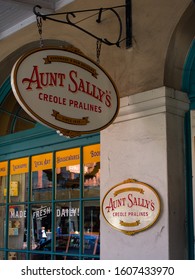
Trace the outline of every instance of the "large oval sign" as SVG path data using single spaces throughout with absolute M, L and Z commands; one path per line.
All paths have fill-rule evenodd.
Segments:
M 104 217 L 109 224 L 116 229 L 126 234 L 131 235 L 147 229 L 153 225 L 156 221 L 159 216 L 160 212 L 160 199 L 156 191 L 150 186 L 144 183 L 137 181 L 133 179 L 128 179 L 122 183 L 115 186 L 108 191 L 103 200 L 102 205 L 102 210 Z
M 77 50 L 70 48 L 60 48 L 48 47 L 36 49 L 22 56 L 15 64 L 12 70 L 11 77 L 12 88 L 15 96 L 19 103 L 26 112 L 39 122 L 60 131 L 64 134 L 71 136 L 75 136 L 88 133 L 99 131 L 105 128 L 113 122 L 117 115 L 119 108 L 119 100 L 117 88 L 111 78 L 100 66 Z

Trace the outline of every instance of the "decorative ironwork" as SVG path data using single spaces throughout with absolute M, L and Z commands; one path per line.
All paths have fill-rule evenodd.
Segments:
M 58 13 L 42 14 L 39 10 L 43 8 L 37 4 L 33 9 L 33 11 L 37 18 L 37 23 L 41 23 L 41 19 L 45 20 L 49 20 L 61 23 L 70 25 L 84 32 L 94 38 L 99 42 L 103 43 L 109 46 L 113 46 L 114 45 L 118 47 L 120 47 L 121 42 L 125 40 L 126 40 L 126 46 L 127 48 L 131 47 L 132 43 L 131 35 L 132 31 L 131 14 L 131 0 L 125 0 L 126 4 L 124 5 L 117 6 L 105 8 L 91 9 L 79 11 L 75 11 Z M 77 14 L 91 12 L 97 12 L 98 17 L 97 17 L 96 21 L 97 23 L 101 23 L 102 19 L 102 14 L 106 11 L 111 11 L 117 19 L 119 27 L 118 31 L 119 30 L 117 38 L 114 42 L 111 41 L 106 38 L 103 38 L 99 37 L 85 29 L 73 22 L 73 19 L 75 19 L 77 15 Z M 126 38 L 122 39 L 122 21 L 117 11 L 115 10 L 119 8 L 126 8 Z M 65 19 L 62 20 L 57 17 L 65 15 Z M 39 32 L 41 37 L 40 29 L 39 27 Z

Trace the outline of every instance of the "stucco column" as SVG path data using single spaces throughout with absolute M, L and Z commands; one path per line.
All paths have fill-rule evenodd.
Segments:
M 184 119 L 185 113 L 189 108 L 189 102 L 185 93 L 176 91 L 169 88 L 164 87 L 126 97 L 121 100 L 119 115 L 113 124 L 101 132 L 101 202 L 107 191 L 116 184 L 120 183 L 129 178 L 135 179 L 139 181 L 147 183 L 157 190 L 161 199 L 161 213 L 159 219 L 153 226 L 146 230 L 131 236 L 126 235 L 115 229 L 110 226 L 101 214 L 101 259 L 111 259 L 115 260 L 129 259 L 133 260 L 148 259 L 186 259 L 186 230 L 185 226 L 186 210 L 185 192 L 186 190 L 185 169 L 184 136 Z

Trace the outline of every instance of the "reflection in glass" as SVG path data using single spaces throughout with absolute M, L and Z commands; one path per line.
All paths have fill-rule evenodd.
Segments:
M 80 165 L 75 165 L 71 166 L 61 167 L 56 169 L 57 177 L 57 181 L 56 198 L 61 200 L 64 199 L 77 198 L 79 197 L 80 189 L 79 190 L 80 184 Z
M 84 168 L 83 166 L 84 174 L 84 197 L 97 197 L 97 199 L 100 195 L 100 144 L 94 144 L 96 145 L 85 146 L 83 149 L 83 158 Z
M 79 219 L 80 215 L 79 202 L 73 202 L 69 201 L 71 202 L 61 203 L 57 203 L 56 206 L 56 231 L 55 250 L 56 252 L 74 254 L 78 254 L 79 252 Z M 69 257 L 64 257 L 64 259 L 69 259 Z
M 56 235 L 58 236 L 64 234 L 69 234 L 75 232 L 79 232 L 79 217 L 80 215 L 79 202 L 73 202 L 69 201 L 71 202 L 59 203 L 57 203 L 56 206 Z
M 92 163 L 88 163 L 84 165 L 84 196 L 87 197 L 99 197 L 100 193 L 100 162 L 96 162 Z
M 46 170 L 40 170 L 32 172 L 32 201 L 36 201 L 51 200 L 52 198 L 52 170 L 50 169 Z
M 35 204 L 31 205 L 31 214 L 30 212 L 31 220 L 31 232 L 32 230 L 31 239 L 31 249 L 34 250 L 39 250 L 39 246 L 51 238 L 51 234 L 52 225 L 51 220 L 52 222 L 51 216 L 52 218 L 52 210 L 51 205 L 52 204 L 49 203 L 45 204 Z
M 87 201 L 85 202 L 84 203 L 84 238 L 83 242 L 84 254 L 89 255 L 100 255 L 100 208 L 99 201 Z

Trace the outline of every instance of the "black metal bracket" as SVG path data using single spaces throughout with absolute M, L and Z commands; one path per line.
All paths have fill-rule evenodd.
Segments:
M 116 45 L 114 46 L 120 47 L 121 42 L 125 40 L 126 42 L 126 48 L 130 48 L 132 45 L 132 18 L 131 13 L 132 15 L 131 6 L 131 0 L 125 0 L 125 5 L 110 7 L 107 8 L 91 9 L 79 11 L 75 11 L 59 13 L 42 14 L 38 9 L 40 10 L 42 6 L 36 5 L 33 9 L 33 11 L 37 18 L 39 18 L 45 20 L 50 20 L 61 23 L 67 24 L 73 26 L 91 36 L 102 43 L 107 44 L 105 45 L 111 46 Z M 97 17 L 96 21 L 97 23 L 101 23 L 103 11 L 104 12 L 106 11 L 110 11 L 115 15 L 118 22 L 119 28 L 119 32 L 116 41 L 112 42 L 107 39 L 108 38 L 103 38 L 99 37 L 85 29 L 84 29 L 75 23 L 74 23 L 72 19 L 76 19 L 76 15 L 80 13 L 95 12 L 97 12 L 98 17 Z M 122 21 L 117 11 L 115 11 L 119 8 L 122 8 L 123 6 L 126 10 L 126 36 L 123 40 L 122 37 L 121 39 L 122 35 L 123 26 Z M 59 19 L 56 17 L 64 15 L 66 19 L 62 20 Z

